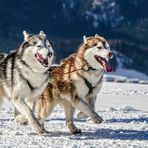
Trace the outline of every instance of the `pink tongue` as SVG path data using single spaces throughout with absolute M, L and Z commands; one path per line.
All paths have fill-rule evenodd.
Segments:
M 108 72 L 112 72 L 112 68 L 109 63 L 105 60 L 101 61 L 103 62 L 103 66 L 105 71 Z
M 38 53 L 37 58 L 42 64 L 48 64 L 48 59 L 44 59 L 42 55 L 40 53 L 39 55 Z

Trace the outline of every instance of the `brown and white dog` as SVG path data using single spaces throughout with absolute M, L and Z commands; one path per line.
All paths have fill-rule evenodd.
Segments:
M 76 107 L 81 111 L 78 116 L 85 117 L 90 117 L 96 123 L 100 123 L 104 120 L 94 111 L 94 107 L 97 94 L 101 88 L 103 75 L 104 70 L 108 72 L 113 71 L 107 60 L 112 57 L 112 53 L 106 40 L 98 35 L 89 37 L 85 37 L 83 42 L 76 53 L 71 55 L 67 58 L 61 61 L 60 66 L 54 66 L 51 68 L 51 74 L 50 79 L 48 86 L 44 92 L 40 97 L 38 101 L 38 116 L 41 126 L 48 115 L 53 111 L 54 107 L 58 104 L 63 106 L 65 111 L 66 118 L 66 122 L 68 127 L 73 134 L 81 133 L 81 130 L 76 127 L 73 122 L 73 115 Z

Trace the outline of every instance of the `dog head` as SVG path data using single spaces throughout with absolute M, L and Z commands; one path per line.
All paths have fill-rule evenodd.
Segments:
M 23 61 L 25 61 L 27 65 L 29 65 L 34 71 L 39 72 L 46 72 L 48 70 L 52 63 L 54 59 L 54 53 L 53 49 L 44 32 L 42 31 L 37 35 L 33 35 L 28 33 L 25 31 L 23 32 L 24 36 L 24 41 L 20 47 L 18 53 Z
M 112 68 L 108 62 L 110 58 L 114 57 L 113 56 L 112 51 L 111 53 L 110 48 L 108 42 L 102 37 L 98 35 L 94 35 L 96 36 L 88 37 L 86 38 L 84 35 L 83 39 L 83 43 L 82 45 L 84 50 L 83 52 L 85 61 L 87 62 L 89 66 L 93 68 L 98 70 L 103 69 L 107 72 L 111 72 L 112 70 Z

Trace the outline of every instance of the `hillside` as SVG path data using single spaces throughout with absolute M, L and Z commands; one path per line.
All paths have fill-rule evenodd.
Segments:
M 71 53 L 75 52 L 79 45 L 82 40 L 82 35 L 93 35 L 97 33 L 105 37 L 110 41 L 111 49 L 115 51 L 115 53 L 122 55 L 122 59 L 124 59 L 123 66 L 128 69 L 133 69 L 140 72 L 144 73 L 148 75 L 148 70 L 146 67 L 148 64 L 147 55 L 148 57 L 148 12 L 147 14 L 148 6 L 148 0 L 120 0 L 122 1 L 114 0 L 57 0 L 51 1 L 47 0 L 41 1 L 37 1 L 33 0 L 31 1 L 19 0 L 21 1 L 13 0 L 1 0 L 0 3 L 0 52 L 8 52 L 13 49 L 17 48 L 22 41 L 23 40 L 22 31 L 25 30 L 32 33 L 36 33 L 42 30 L 47 34 L 49 38 L 52 42 L 57 54 L 57 58 L 56 62 L 58 63 L 61 58 L 65 57 Z M 117 58 L 114 58 L 112 62 L 115 71 L 118 67 Z

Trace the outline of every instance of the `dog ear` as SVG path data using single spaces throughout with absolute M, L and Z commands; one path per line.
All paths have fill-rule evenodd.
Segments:
M 29 32 L 28 34 L 25 30 L 24 32 L 23 30 L 24 40 L 27 41 L 29 37 Z
M 105 38 L 100 36 L 101 35 L 95 34 L 95 38 L 99 38 L 100 39 L 104 42 L 106 42 Z
M 97 34 L 95 34 L 95 37 L 101 37 Z
M 42 31 L 40 31 L 39 35 L 44 36 L 42 37 L 46 37 L 46 34 Z
M 86 35 L 84 35 L 83 38 L 84 45 L 85 44 L 87 43 Z

